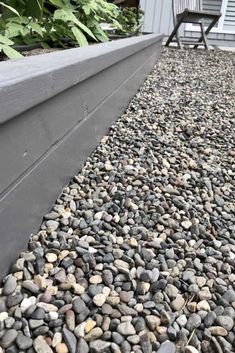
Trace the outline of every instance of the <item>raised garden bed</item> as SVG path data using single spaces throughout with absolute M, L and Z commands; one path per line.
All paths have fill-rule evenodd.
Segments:
M 17 61 L 7 61 L 0 64 L 0 161 L 1 165 L 0 182 L 0 259 L 1 277 L 5 273 L 19 251 L 23 249 L 28 240 L 30 233 L 36 231 L 40 224 L 40 216 L 50 209 L 52 203 L 62 188 L 83 164 L 85 160 L 114 121 L 121 115 L 130 99 L 136 92 L 146 76 L 151 70 L 161 51 L 162 35 L 152 34 L 139 37 L 128 38 L 90 47 L 65 50 L 52 53 L 28 57 Z

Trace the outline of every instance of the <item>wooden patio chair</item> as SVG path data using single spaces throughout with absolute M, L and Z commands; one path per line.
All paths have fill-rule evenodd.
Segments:
M 197 48 L 200 43 L 204 43 L 205 49 L 208 49 L 207 35 L 208 35 L 210 31 L 215 25 L 219 19 L 222 13 L 216 12 L 211 12 L 203 11 L 202 6 L 202 0 L 172 0 L 173 20 L 174 24 L 174 28 L 165 45 L 168 46 L 176 35 L 176 40 L 180 49 L 182 49 L 182 44 L 190 45 L 194 45 L 194 48 Z M 194 41 L 186 40 L 181 40 L 178 30 L 182 23 L 188 23 L 199 24 L 201 31 L 201 35 L 199 39 Z M 204 25 L 204 20 L 208 21 L 208 26 L 205 30 Z

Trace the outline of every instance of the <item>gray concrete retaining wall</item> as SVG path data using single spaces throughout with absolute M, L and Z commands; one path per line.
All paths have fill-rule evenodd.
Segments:
M 19 252 L 24 249 L 31 233 L 36 232 L 40 225 L 42 215 L 47 212 L 63 187 L 78 170 L 114 121 L 123 113 L 129 101 L 152 68 L 160 54 L 162 35 L 150 35 L 125 39 L 84 48 L 73 49 L 24 58 L 18 61 L 8 61 L 0 64 L 0 277 L 4 275 Z

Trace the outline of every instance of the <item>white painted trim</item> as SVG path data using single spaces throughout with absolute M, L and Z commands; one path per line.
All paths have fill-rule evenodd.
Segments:
M 214 27 L 210 32 L 210 33 L 227 34 L 235 34 L 235 30 L 231 31 L 222 29 L 217 28 L 219 27 Z M 186 23 L 185 30 L 185 31 L 194 32 L 201 32 L 201 30 L 199 26 L 194 26 L 190 23 Z
M 223 0 L 222 3 L 221 8 L 221 12 L 222 14 L 219 20 L 218 24 L 218 28 L 219 30 L 223 30 L 224 22 L 227 9 L 228 1 L 229 0 Z

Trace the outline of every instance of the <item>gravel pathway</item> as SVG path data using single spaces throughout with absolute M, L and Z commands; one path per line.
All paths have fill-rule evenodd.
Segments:
M 230 353 L 235 352 L 235 157 L 233 54 L 226 52 L 214 51 L 164 50 L 161 61 L 147 79 L 137 95 L 132 100 L 126 112 L 111 129 L 109 135 L 104 137 L 81 171 L 62 192 L 51 212 L 45 215 L 39 233 L 31 237 L 28 251 L 22 253 L 12 268 L 12 273 L 6 277 L 0 292 L 0 352 L 13 353 L 176 353 Z

